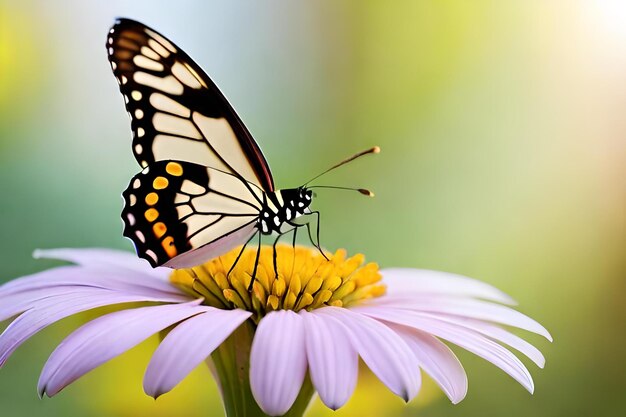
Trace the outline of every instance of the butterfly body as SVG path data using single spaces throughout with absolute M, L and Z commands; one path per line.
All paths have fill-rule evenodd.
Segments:
M 268 199 L 267 203 L 263 208 L 260 213 L 257 225 L 260 232 L 265 235 L 270 235 L 274 233 L 283 234 L 299 225 L 294 225 L 293 221 L 299 217 L 311 213 L 309 207 L 312 201 L 312 192 L 303 187 L 297 187 L 299 188 L 279 190 L 277 192 L 267 194 Z

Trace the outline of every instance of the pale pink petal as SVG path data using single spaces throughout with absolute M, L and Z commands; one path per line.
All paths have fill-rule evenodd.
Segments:
M 222 310 L 209 307 L 206 312 L 192 317 L 177 325 L 165 338 L 155 352 L 148 366 L 144 379 L 144 391 L 149 395 L 155 398 L 169 391 L 184 379 L 192 370 L 206 359 L 232 332 L 250 317 L 252 313 L 242 310 Z
M 439 320 L 427 318 L 406 310 L 395 310 L 384 307 L 370 307 L 359 310 L 364 314 L 386 322 L 394 323 L 417 329 L 447 340 L 485 359 L 501 369 L 512 377 L 532 393 L 534 389 L 534 385 L 531 375 L 521 361 L 509 351 L 494 341 L 468 329 Z
M 37 305 L 40 301 L 52 297 L 65 296 L 69 296 L 86 288 L 92 288 L 94 287 L 76 286 L 54 286 L 56 287 L 44 288 L 10 294 L 0 298 L 0 322 L 15 316 Z
M 88 267 L 66 266 L 51 269 L 10 281 L 0 287 L 0 300 L 9 295 L 20 292 L 67 285 L 79 285 L 97 287 L 124 292 L 135 292 L 149 289 L 166 293 L 183 295 L 182 291 L 170 283 L 149 275 L 137 273 L 127 270 L 105 268 L 97 269 Z
M 152 268 L 148 262 L 140 258 L 135 254 L 129 252 L 118 250 L 98 248 L 57 248 L 59 249 L 38 250 L 34 251 L 33 258 L 55 259 L 89 267 L 101 267 L 109 269 L 112 267 L 117 267 L 138 273 L 151 276 L 158 279 L 166 280 L 171 273 L 171 269 L 167 268 Z
M 324 404 L 335 411 L 345 404 L 351 396 L 356 386 L 358 373 L 358 353 L 351 343 L 343 326 L 332 317 L 325 315 L 318 315 L 313 310 L 310 314 L 304 310 L 300 313 L 304 319 L 306 331 L 305 336 L 307 357 L 311 379 Z
M 416 356 L 421 368 L 432 377 L 433 380 L 437 383 L 452 402 L 456 404 L 464 398 L 467 392 L 468 384 L 467 376 L 461 364 L 455 354 L 443 343 L 433 336 L 424 332 L 398 325 L 390 324 L 390 326 L 395 332 L 399 334 Z
M 117 294 L 142 298 L 145 298 L 151 301 L 172 302 L 188 302 L 192 298 L 183 294 L 176 294 L 147 287 L 136 286 L 123 290 L 111 290 L 99 287 L 80 285 L 60 285 L 56 286 L 44 287 L 7 294 L 0 298 L 0 321 L 3 321 L 27 310 L 35 307 L 39 307 L 44 300 L 49 300 L 54 303 L 62 303 L 64 299 L 63 296 L 71 297 L 76 294 L 80 294 L 84 291 L 92 291 L 98 293 L 107 294 L 111 291 Z
M 327 315 L 336 319 L 341 323 L 349 334 L 351 342 L 363 360 L 376 376 L 394 393 L 407 401 L 416 396 L 419 391 L 421 383 L 421 376 L 417 359 L 403 340 L 392 330 L 382 323 L 363 315 L 344 308 L 330 307 L 326 307 L 315 310 L 315 315 Z
M 22 314 L 9 325 L 0 336 L 0 367 L 4 364 L 9 357 L 18 347 L 35 334 L 53 323 L 77 313 L 99 307 L 116 304 L 134 302 L 163 302 L 172 301 L 165 298 L 142 295 L 122 294 L 98 288 L 88 287 L 74 288 L 73 293 L 47 297 L 40 300 L 35 307 Z
M 367 306 L 382 305 L 395 307 L 412 311 L 438 313 L 489 321 L 519 328 L 544 336 L 548 340 L 552 341 L 551 335 L 541 324 L 527 316 L 513 309 L 508 307 L 479 300 L 436 296 L 416 298 L 398 296 L 381 298 L 372 302 Z
M 506 294 L 494 287 L 483 282 L 459 275 L 438 271 L 403 268 L 389 268 L 381 270 L 385 284 L 386 282 L 389 295 L 412 295 L 416 293 L 423 294 L 434 294 L 451 295 L 481 298 L 507 304 L 515 304 L 514 300 Z
M 46 394 L 51 397 L 80 377 L 98 366 L 119 355 L 138 344 L 152 335 L 178 322 L 207 310 L 207 307 L 199 306 L 197 301 L 193 303 L 168 305 L 138 308 L 114 312 L 98 318 L 82 326 L 67 337 L 50 356 L 41 374 L 38 385 L 40 395 Z
M 250 379 L 252 394 L 260 407 L 267 415 L 276 416 L 285 414 L 293 404 L 302 386 L 307 371 L 303 318 L 293 311 L 282 310 L 267 314 L 260 322 L 255 334 L 250 355 Z

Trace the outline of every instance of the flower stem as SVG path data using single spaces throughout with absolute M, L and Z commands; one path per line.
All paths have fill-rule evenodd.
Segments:
M 258 406 L 251 392 L 249 376 L 249 366 L 250 352 L 256 326 L 252 321 L 248 320 L 242 325 L 224 342 L 220 345 L 206 361 L 217 382 L 221 392 L 225 411 L 227 417 L 269 417 Z M 293 406 L 284 416 L 289 417 L 302 417 L 314 395 L 314 389 L 308 375 Z

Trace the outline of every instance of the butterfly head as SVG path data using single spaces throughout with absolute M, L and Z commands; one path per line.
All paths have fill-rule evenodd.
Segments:
M 299 214 L 304 214 L 306 210 L 311 204 L 313 197 L 313 191 L 303 186 L 297 188 L 281 190 L 281 196 L 283 201 L 284 207 L 294 211 Z

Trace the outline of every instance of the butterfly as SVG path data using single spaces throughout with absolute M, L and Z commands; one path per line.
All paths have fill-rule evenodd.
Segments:
M 200 67 L 182 50 L 164 36 L 141 23 L 128 19 L 118 19 L 110 30 L 106 44 L 109 61 L 120 88 L 131 121 L 133 155 L 143 169 L 132 178 L 127 189 L 123 192 L 124 204 L 122 215 L 125 236 L 131 239 L 139 256 L 145 259 L 154 267 L 186 268 L 195 266 L 225 253 L 240 245 L 244 248 L 257 236 L 260 249 L 262 235 L 278 234 L 277 239 L 292 231 L 295 237 L 299 227 L 306 227 L 311 241 L 324 255 L 319 243 L 319 212 L 310 210 L 314 192 L 307 185 L 289 189 L 276 190 L 269 166 L 259 146 L 219 89 Z M 341 162 L 314 178 L 363 155 L 379 152 L 379 147 L 374 147 Z M 363 194 L 370 195 L 368 190 L 356 189 Z M 312 235 L 312 228 L 316 229 L 316 241 Z

